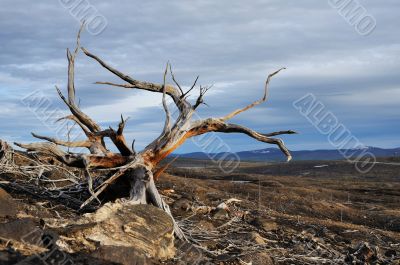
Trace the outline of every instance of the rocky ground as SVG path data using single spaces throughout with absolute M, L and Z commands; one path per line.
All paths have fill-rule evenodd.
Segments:
M 167 215 L 152 206 L 128 206 L 120 207 L 118 203 L 101 212 L 83 214 L 58 198 L 47 198 L 12 188 L 10 176 L 1 175 L 0 190 L 0 264 L 98 264 L 400 264 L 400 178 L 397 168 L 391 165 L 378 165 L 370 173 L 362 174 L 355 171 L 352 165 L 345 162 L 323 162 L 323 168 L 319 162 L 296 162 L 289 164 L 272 164 L 244 163 L 232 173 L 224 174 L 216 165 L 190 161 L 178 161 L 158 180 L 158 188 L 187 236 L 190 243 L 172 239 L 172 225 Z M 109 242 L 105 246 L 98 242 Z

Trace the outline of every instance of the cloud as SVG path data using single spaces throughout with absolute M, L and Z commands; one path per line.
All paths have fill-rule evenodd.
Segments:
M 399 145 L 390 134 L 385 136 L 388 140 L 383 141 L 381 131 L 389 130 L 398 135 L 400 131 L 398 102 L 399 98 L 400 36 L 396 21 L 400 5 L 397 0 L 362 3 L 377 20 L 377 26 L 370 36 L 361 36 L 325 1 L 301 1 L 255 0 L 250 3 L 224 0 L 218 1 L 205 0 L 137 1 L 119 0 L 111 2 L 88 1 L 108 20 L 107 28 L 99 35 L 93 36 L 86 32 L 82 35 L 82 45 L 122 71 L 138 79 L 160 83 L 166 61 L 172 61 L 175 74 L 182 85 L 187 87 L 191 85 L 196 76 L 200 75 L 199 84 L 215 86 L 205 98 L 210 107 L 203 106 L 199 111 L 200 117 L 219 116 L 261 97 L 266 75 L 283 66 L 289 67 L 272 80 L 269 102 L 237 117 L 234 121 L 262 131 L 285 129 L 301 130 L 303 134 L 287 137 L 291 149 L 326 147 L 328 142 L 292 107 L 292 102 L 307 93 L 313 93 L 361 138 L 365 137 L 368 145 Z M 56 84 L 65 91 L 67 70 L 65 49 L 74 45 L 78 22 L 58 1 L 46 0 L 33 4 L 27 0 L 16 1 L 3 0 L 0 12 L 0 95 L 4 111 L 0 117 L 0 139 L 18 136 L 23 140 L 30 141 L 29 131 L 45 131 L 35 116 L 21 104 L 20 98 L 37 89 L 43 91 L 56 107 L 64 109 L 54 89 Z M 132 117 L 127 130 L 130 139 L 147 142 L 158 134 L 164 118 L 163 112 L 159 110 L 160 96 L 152 93 L 95 85 L 95 81 L 108 81 L 121 82 L 91 59 L 79 54 L 76 67 L 76 89 L 83 109 L 105 126 L 116 123 L 121 113 Z M 266 147 L 243 136 L 222 136 L 237 150 Z M 181 150 L 192 151 L 198 149 L 189 143 Z M 358 129 L 367 124 L 370 130 Z

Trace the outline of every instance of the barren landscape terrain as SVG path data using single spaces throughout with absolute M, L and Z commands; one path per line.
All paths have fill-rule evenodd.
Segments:
M 0 265 L 321 265 L 400 265 L 400 114 L 400 63 L 399 0 L 364 1 L 358 0 L 297 1 L 267 0 L 237 1 L 228 0 L 108 1 L 75 0 L 56 1 L 1 0 L 0 19 Z
M 378 164 L 367 174 L 358 173 L 350 162 L 342 161 L 308 161 L 285 163 L 262 163 L 242 162 L 234 172 L 223 174 L 217 164 L 208 161 L 177 159 L 158 180 L 157 185 L 164 199 L 170 206 L 173 214 L 191 243 L 175 240 L 176 255 L 173 259 L 146 259 L 147 263 L 174 264 L 249 264 L 400 264 L 400 178 L 395 159 L 380 159 L 384 164 Z M 1 186 L 12 196 L 11 200 L 2 192 L 0 235 L 1 245 L 0 263 L 21 262 L 30 257 L 41 257 L 32 248 L 20 242 L 19 238 L 48 218 L 77 219 L 81 214 L 73 204 L 69 205 L 58 196 L 46 199 L 39 194 L 31 193 L 28 187 L 25 191 L 13 183 L 21 183 L 21 176 L 2 175 Z M 79 253 L 69 254 L 75 264 L 111 264 L 110 261 L 83 248 Z M 145 261 L 132 259 L 130 264 L 141 264 Z M 56 173 L 48 178 L 61 178 Z M 3 204 L 5 200 L 9 201 L 10 208 Z M 216 207 L 225 202 L 227 207 Z M 34 185 L 34 180 L 25 180 Z

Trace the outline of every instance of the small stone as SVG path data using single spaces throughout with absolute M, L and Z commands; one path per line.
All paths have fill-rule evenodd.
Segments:
M 276 222 L 271 221 L 257 217 L 250 222 L 250 224 L 258 228 L 262 229 L 266 231 L 274 231 L 278 229 L 278 226 Z
M 250 239 L 254 242 L 258 244 L 265 244 L 266 242 L 264 238 L 258 233 L 253 231 L 253 232 L 250 233 Z
M 259 253 L 254 253 L 246 255 L 241 259 L 248 264 L 257 265 L 272 265 L 276 263 L 273 260 L 267 253 L 263 252 L 257 252 Z
M 172 204 L 172 208 L 178 210 L 182 210 L 187 211 L 191 209 L 191 201 L 187 199 L 183 198 L 177 200 Z
M 228 212 L 224 209 L 216 209 L 216 210 L 212 212 L 212 216 L 214 219 L 221 220 L 228 219 L 229 217 Z
M 207 231 L 211 231 L 215 229 L 214 225 L 212 223 L 205 220 L 202 220 L 196 225 L 203 230 Z

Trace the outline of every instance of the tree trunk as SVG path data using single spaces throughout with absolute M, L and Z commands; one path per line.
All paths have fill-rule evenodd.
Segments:
M 173 217 L 169 207 L 164 201 L 158 191 L 155 184 L 152 171 L 144 166 L 140 165 L 127 170 L 125 174 L 120 178 L 128 178 L 131 185 L 130 190 L 130 194 L 129 203 L 138 204 L 150 204 L 155 206 L 163 210 L 169 214 L 173 221 L 174 225 L 174 233 L 179 239 L 186 240 L 186 238 L 184 234 L 181 230 Z

